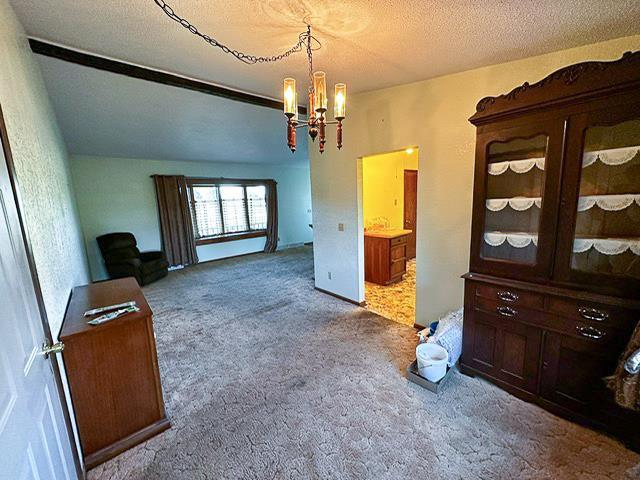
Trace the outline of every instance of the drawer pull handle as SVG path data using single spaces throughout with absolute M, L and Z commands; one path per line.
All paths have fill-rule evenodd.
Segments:
M 517 311 L 514 309 L 508 306 L 498 306 L 496 310 L 497 310 L 497 313 L 503 316 L 508 317 L 513 317 L 517 315 Z
M 578 310 L 579 314 L 585 319 L 593 321 L 603 321 L 607 320 L 609 316 L 607 312 L 595 309 L 596 308 L 579 307 Z
M 590 326 L 586 327 L 580 326 L 576 327 L 578 333 L 582 336 L 588 338 L 597 340 L 601 339 L 605 336 L 605 332 Z
M 517 301 L 519 297 L 518 294 L 512 292 L 506 291 L 499 291 L 497 294 L 498 298 L 503 301 L 508 302 L 513 302 Z

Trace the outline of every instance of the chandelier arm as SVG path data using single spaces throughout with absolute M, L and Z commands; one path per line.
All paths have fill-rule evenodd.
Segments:
M 312 36 L 310 26 L 307 26 L 307 31 L 300 33 L 296 44 L 286 51 L 278 55 L 266 56 L 258 56 L 247 54 L 231 48 L 220 42 L 208 35 L 200 32 L 197 28 L 187 20 L 176 14 L 172 7 L 163 0 L 153 0 L 156 5 L 171 19 L 178 23 L 195 35 L 199 37 L 212 46 L 219 48 L 224 52 L 247 64 L 268 63 L 280 61 L 285 59 L 294 53 L 301 52 L 306 46 L 308 55 L 314 50 L 321 48 L 321 44 L 318 39 Z M 312 49 L 312 41 L 316 46 Z

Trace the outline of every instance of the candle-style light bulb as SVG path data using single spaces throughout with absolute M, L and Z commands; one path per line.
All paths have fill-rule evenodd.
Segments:
M 314 90 L 314 100 L 315 108 L 316 112 L 323 113 L 327 110 L 326 78 L 325 72 L 319 71 L 313 74 Z
M 291 78 L 285 78 L 283 86 L 284 94 L 283 92 L 284 104 L 284 114 L 289 118 L 296 116 L 297 108 L 297 103 L 296 84 L 295 79 Z
M 334 118 L 337 120 L 343 120 L 346 116 L 346 84 L 342 83 L 335 84 L 334 109 Z

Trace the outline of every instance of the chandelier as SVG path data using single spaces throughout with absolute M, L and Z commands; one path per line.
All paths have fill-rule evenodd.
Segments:
M 319 49 L 320 43 L 311 33 L 311 26 L 307 25 L 307 32 L 300 35 L 300 39 L 305 41 L 307 53 L 309 70 L 308 103 L 308 118 L 306 122 L 299 124 L 297 98 L 296 82 L 294 78 L 285 78 L 283 87 L 284 93 L 284 112 L 287 119 L 287 135 L 288 145 L 293 153 L 296 148 L 296 129 L 308 127 L 308 133 L 313 142 L 319 135 L 319 151 L 323 154 L 326 141 L 326 125 L 337 124 L 336 139 L 336 145 L 339 150 L 342 146 L 342 122 L 345 118 L 346 110 L 346 86 L 343 82 L 335 84 L 334 91 L 334 121 L 326 121 L 327 106 L 326 75 L 323 71 L 313 72 L 312 41 L 316 42 Z
M 284 99 L 284 113 L 287 119 L 287 145 L 293 153 L 296 149 L 296 130 L 300 128 L 307 128 L 312 142 L 319 136 L 319 151 L 323 154 L 326 141 L 326 125 L 337 125 L 336 138 L 337 149 L 342 148 L 342 122 L 345 118 L 346 108 L 346 86 L 343 82 L 335 84 L 334 91 L 334 120 L 328 121 L 326 117 L 328 103 L 325 71 L 313 71 L 313 51 L 321 48 L 321 43 L 311 34 L 311 26 L 307 24 L 307 31 L 299 34 L 298 41 L 294 46 L 279 55 L 267 56 L 259 56 L 249 55 L 230 48 L 206 34 L 201 33 L 196 27 L 187 20 L 177 15 L 171 6 L 162 0 L 154 0 L 155 4 L 170 18 L 212 46 L 219 48 L 224 52 L 247 64 L 270 63 L 284 60 L 292 54 L 306 49 L 309 70 L 308 103 L 308 115 L 306 121 L 300 123 L 298 115 L 298 102 L 295 79 L 290 77 L 284 79 L 283 95 Z

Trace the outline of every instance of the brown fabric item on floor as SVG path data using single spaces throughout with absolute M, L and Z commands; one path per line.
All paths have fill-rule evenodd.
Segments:
M 278 240 L 278 211 L 277 188 L 277 183 L 273 180 L 266 180 L 265 183 L 266 188 L 267 210 L 267 227 L 266 229 L 267 237 L 264 249 L 264 253 L 271 253 L 276 251 Z
M 170 265 L 175 266 L 188 265 L 198 263 L 191 216 L 189 209 L 186 180 L 184 176 L 173 176 L 153 175 L 155 186 L 160 220 L 163 249 Z
M 614 375 L 608 378 L 608 385 L 614 392 L 616 402 L 623 407 L 636 410 L 640 410 L 640 373 L 632 374 L 625 370 L 625 364 L 630 357 L 640 348 L 640 322 L 636 328 L 626 349 L 622 355 Z

